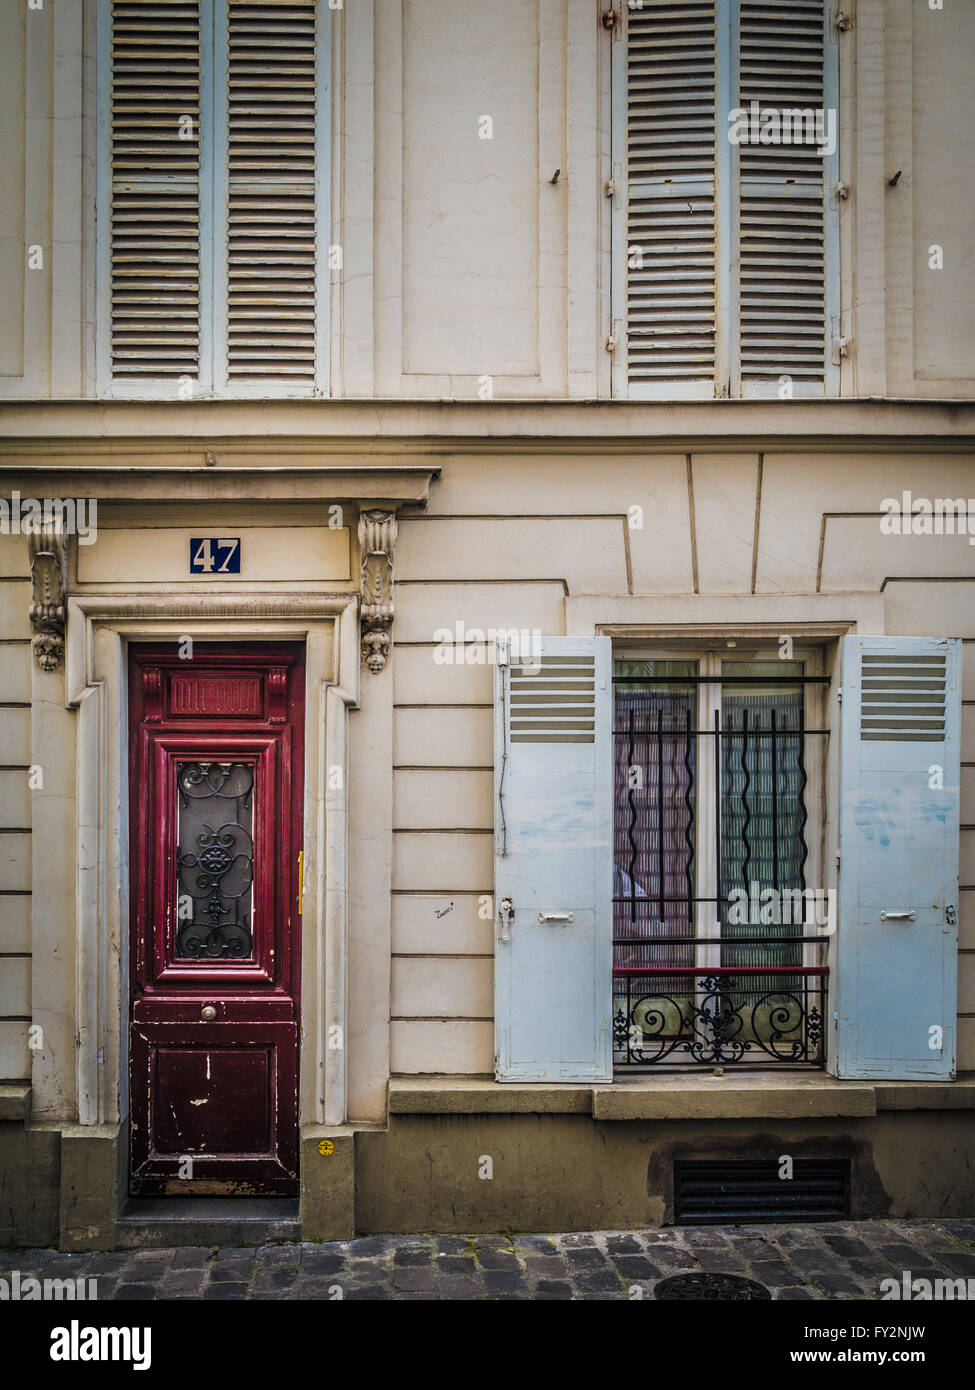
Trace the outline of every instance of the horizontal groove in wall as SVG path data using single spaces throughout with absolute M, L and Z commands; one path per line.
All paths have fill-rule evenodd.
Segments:
M 451 1016 L 391 1016 L 390 1022 L 424 1022 L 445 1023 L 470 1022 L 479 1022 L 494 1023 L 493 1017 Z
M 461 890 L 445 888 L 425 888 L 419 889 L 403 889 L 391 888 L 390 893 L 395 896 L 446 897 L 470 896 L 477 897 L 490 895 L 492 889 L 474 890 Z
M 501 578 L 497 577 L 475 578 L 466 577 L 403 579 L 396 579 L 397 588 L 407 586 L 474 586 L 495 585 L 522 586 L 528 584 L 536 585 L 543 584 L 547 585 L 558 584 L 565 586 L 566 581 L 558 576 L 542 576 L 526 578 Z
M 493 835 L 495 831 L 493 827 L 393 827 L 393 834 L 438 834 Z
M 434 522 L 445 521 L 457 522 L 474 521 L 496 521 L 505 522 L 519 520 L 531 521 L 594 520 L 618 520 L 627 516 L 626 511 L 605 513 L 582 512 L 578 513 L 517 513 L 495 514 L 484 513 L 470 514 L 432 514 L 406 517 L 400 519 L 400 523 L 418 521 Z M 882 516 L 884 513 L 862 513 L 869 516 Z
M 425 709 L 429 710 L 440 709 L 456 710 L 465 709 L 493 709 L 493 702 L 459 702 L 450 704 L 439 702 L 435 703 L 394 703 L 393 709 Z
M 493 772 L 493 767 L 489 765 L 461 765 L 457 766 L 451 765 L 419 765 L 413 764 L 405 765 L 393 764 L 393 771 L 428 772 Z
M 474 952 L 470 953 L 448 952 L 394 952 L 390 953 L 392 959 L 424 959 L 439 960 L 450 959 L 455 960 L 494 959 L 493 953 Z

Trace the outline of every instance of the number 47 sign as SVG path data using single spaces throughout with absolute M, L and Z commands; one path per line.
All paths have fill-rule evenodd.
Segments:
M 239 574 L 241 567 L 241 547 L 239 538 L 210 538 L 190 537 L 190 574 Z

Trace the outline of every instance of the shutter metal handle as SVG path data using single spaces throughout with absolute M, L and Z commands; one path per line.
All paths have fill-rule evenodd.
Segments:
M 574 914 L 571 912 L 560 911 L 558 912 L 538 912 L 538 919 L 539 923 L 552 922 L 557 922 L 570 924 L 574 922 Z
M 514 913 L 513 902 L 507 897 L 502 899 L 499 907 L 500 929 L 500 941 L 505 944 L 510 942 L 510 921 Z
M 880 920 L 884 921 L 889 920 L 916 920 L 916 911 L 881 911 L 880 916 Z
M 201 1022 L 210 1022 L 216 1019 L 217 1015 L 217 1010 L 212 1004 L 206 1004 L 201 1010 Z

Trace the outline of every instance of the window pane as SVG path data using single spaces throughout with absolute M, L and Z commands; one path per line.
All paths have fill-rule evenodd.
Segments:
M 694 965 L 693 947 L 688 944 L 668 944 L 666 939 L 693 933 L 695 882 L 695 770 L 696 686 L 668 683 L 666 677 L 696 674 L 694 661 L 621 661 L 616 663 L 614 722 L 615 780 L 614 930 L 616 966 Z
M 802 662 L 723 662 L 723 675 L 779 676 L 766 684 L 722 685 L 720 866 L 722 903 L 722 939 L 766 937 L 773 943 L 722 947 L 722 965 L 800 965 L 802 946 L 773 944 L 803 935 L 802 922 L 760 921 L 760 916 L 783 916 L 770 905 L 761 904 L 762 890 L 775 889 L 780 895 L 805 888 L 806 840 L 803 685 L 781 680 L 782 674 L 802 674 Z

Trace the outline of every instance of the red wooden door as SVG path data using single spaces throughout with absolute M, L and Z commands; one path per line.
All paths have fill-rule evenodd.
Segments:
M 131 1015 L 130 1054 L 131 1148 L 130 1191 L 135 1194 L 291 1194 L 297 1191 L 298 1160 L 297 1111 L 299 952 L 298 852 L 302 841 L 304 654 L 297 645 L 270 643 L 247 646 L 194 643 L 192 659 L 180 659 L 178 647 L 134 647 L 130 659 L 130 751 Z

